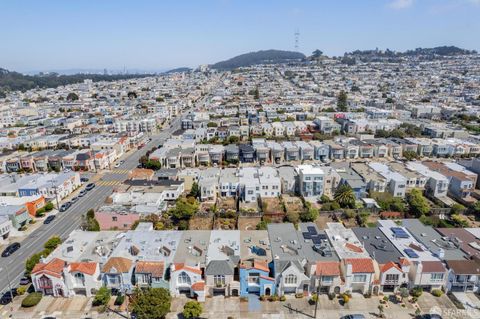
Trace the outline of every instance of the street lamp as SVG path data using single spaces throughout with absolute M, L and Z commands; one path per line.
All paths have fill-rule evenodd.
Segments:
M 9 272 L 8 268 L 5 268 L 7 280 L 8 282 L 9 291 L 11 299 L 11 303 L 12 303 L 10 310 L 12 313 L 13 311 L 13 296 L 11 284 L 9 273 Z M 1 268 L 0 267 L 0 272 L 1 272 L 5 269 Z
M 56 178 L 53 178 L 51 181 L 55 192 L 55 196 L 57 207 L 58 210 L 60 206 L 59 207 L 58 195 L 56 182 L 57 182 Z

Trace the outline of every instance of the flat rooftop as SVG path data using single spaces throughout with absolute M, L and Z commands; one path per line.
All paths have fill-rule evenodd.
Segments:
M 403 256 L 397 249 L 378 228 L 374 227 L 357 227 L 352 229 L 357 237 L 361 242 L 363 247 L 367 250 L 370 256 L 380 264 L 385 264 L 391 261 L 396 262 Z

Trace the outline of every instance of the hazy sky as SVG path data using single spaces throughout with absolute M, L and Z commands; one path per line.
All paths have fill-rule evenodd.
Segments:
M 455 45 L 469 49 L 480 50 L 480 0 L 267 0 L 177 0 L 173 1 L 121 0 L 28 0 L 14 1 L 0 0 L 0 67 L 21 71 L 79 68 L 123 69 L 124 64 L 127 68 L 156 69 L 189 66 L 216 62 L 246 52 L 264 49 L 275 49 L 294 50 L 294 29 L 300 30 L 299 51 L 309 55 L 317 47 L 329 55 L 339 55 L 355 49 L 387 48 L 399 50 L 442 45 Z

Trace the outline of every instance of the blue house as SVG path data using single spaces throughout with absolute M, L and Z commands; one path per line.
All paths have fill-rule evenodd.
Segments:
M 240 296 L 247 296 L 248 294 L 267 295 L 273 295 L 276 293 L 275 286 L 275 279 L 269 276 L 270 271 L 267 262 L 253 259 L 243 261 L 240 265 L 239 277 L 240 283 Z

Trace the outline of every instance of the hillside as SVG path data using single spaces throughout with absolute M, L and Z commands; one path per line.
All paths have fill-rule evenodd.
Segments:
M 266 50 L 262 51 L 252 52 L 240 55 L 239 55 L 230 59 L 213 64 L 211 68 L 219 70 L 229 70 L 240 67 L 244 67 L 259 64 L 273 64 L 282 63 L 301 60 L 305 58 L 305 56 L 303 53 L 297 52 L 277 50 Z
M 143 74 L 141 75 L 136 74 L 122 75 L 81 74 L 69 75 L 59 75 L 55 73 L 52 73 L 40 75 L 26 75 L 0 68 L 0 98 L 5 96 L 7 92 L 16 91 L 24 91 L 38 87 L 41 88 L 54 88 L 60 86 L 82 82 L 86 79 L 90 79 L 96 82 L 99 81 L 111 81 L 151 76 Z

